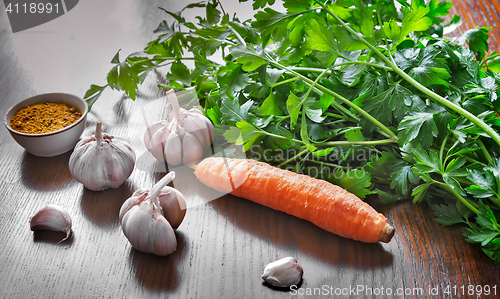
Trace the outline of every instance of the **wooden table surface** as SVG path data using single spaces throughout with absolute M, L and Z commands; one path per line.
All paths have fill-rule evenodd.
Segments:
M 460 295 L 462 287 L 489 285 L 500 293 L 500 267 L 494 265 L 477 246 L 467 243 L 461 235 L 461 227 L 444 227 L 438 224 L 427 206 L 408 202 L 388 206 L 380 204 L 375 197 L 368 202 L 385 215 L 396 228 L 396 235 L 389 244 L 366 244 L 345 239 L 326 232 L 304 221 L 245 200 L 228 195 L 220 197 L 199 183 L 188 168 L 179 169 L 174 185 L 185 195 L 189 205 L 186 217 L 177 232 L 178 244 L 176 252 L 166 257 L 158 257 L 135 251 L 123 235 L 118 219 L 118 212 L 123 202 L 139 187 L 149 188 L 165 174 L 164 166 L 151 159 L 142 142 L 146 125 L 164 117 L 165 99 L 151 86 L 142 86 L 140 99 L 133 101 L 123 97 L 120 92 L 107 91 L 91 110 L 84 136 L 93 134 L 96 121 L 102 119 L 104 131 L 127 140 L 133 147 L 138 158 L 136 168 L 126 183 L 117 189 L 98 192 L 89 191 L 72 178 L 67 166 L 71 152 L 51 158 L 39 158 L 28 153 L 13 140 L 6 129 L 0 130 L 0 298 L 290 298 L 301 294 L 274 290 L 264 285 L 260 276 L 267 263 L 286 256 L 295 256 L 305 271 L 301 292 L 321 291 L 320 297 L 360 298 L 379 293 L 381 298 L 464 298 L 473 296 Z M 86 0 L 62 17 L 38 27 L 12 34 L 3 2 L 0 6 L 0 109 L 2 115 L 15 103 L 27 97 L 45 92 L 62 91 L 82 96 L 91 83 L 102 83 L 111 66 L 109 61 L 120 48 L 124 56 L 140 49 L 153 37 L 153 31 L 166 14 L 156 8 L 160 6 L 175 10 L 185 5 L 184 1 Z M 459 31 L 476 26 L 491 26 L 490 50 L 499 50 L 500 1 L 496 0 L 456 0 L 451 12 L 461 15 L 465 21 Z M 48 232 L 31 233 L 28 221 L 34 213 L 48 203 L 57 204 L 67 209 L 73 218 L 72 237 L 59 245 L 61 234 Z M 444 294 L 447 287 L 457 291 L 456 295 L 448 296 Z M 365 289 L 354 296 L 351 289 Z M 239 12 L 250 13 L 247 6 Z M 334 297 L 335 292 L 349 293 Z M 396 296 L 402 290 L 407 296 Z M 437 297 L 427 294 L 437 292 Z

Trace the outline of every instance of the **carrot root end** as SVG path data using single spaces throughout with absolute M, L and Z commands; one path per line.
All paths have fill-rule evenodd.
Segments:
M 380 241 L 386 243 L 390 242 L 395 233 L 395 228 L 388 224 L 387 223 L 383 231 L 381 236 Z

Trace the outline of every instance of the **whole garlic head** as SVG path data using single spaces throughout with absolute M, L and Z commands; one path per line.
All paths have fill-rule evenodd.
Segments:
M 97 123 L 95 136 L 93 136 L 80 140 L 75 147 L 69 161 L 69 169 L 72 175 L 87 188 L 94 191 L 99 191 L 110 188 L 117 188 L 124 183 L 127 178 L 131 175 L 135 165 L 135 154 L 132 148 L 127 142 L 120 138 L 111 136 L 102 132 L 101 129 L 102 124 L 99 120 Z
M 172 112 L 169 117 L 169 121 L 160 121 L 150 126 L 146 131 L 144 138 L 144 142 L 146 147 L 158 161 L 165 161 L 172 165 L 189 164 L 199 161 L 202 157 L 204 148 L 209 148 L 212 143 L 214 134 L 214 128 L 209 119 L 205 117 L 201 111 L 194 109 L 187 110 L 180 108 L 174 91 L 172 89 L 166 94 L 172 106 Z
M 181 193 L 173 188 L 166 186 L 175 176 L 175 172 L 170 172 L 150 190 L 140 189 L 135 192 L 130 198 L 125 201 L 120 210 L 119 217 L 122 227 L 122 231 L 134 248 L 140 251 L 161 256 L 165 256 L 174 252 L 177 246 L 177 242 L 174 230 L 181 224 L 186 212 L 186 203 Z

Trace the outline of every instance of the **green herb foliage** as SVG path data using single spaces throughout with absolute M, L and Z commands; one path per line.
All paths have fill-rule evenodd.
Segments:
M 467 241 L 480 244 L 483 250 L 496 264 L 500 264 L 500 157 L 499 120 L 496 113 L 500 110 L 497 87 L 500 82 L 500 54 L 488 52 L 488 27 L 473 28 L 457 39 L 443 36 L 461 24 L 460 17 L 454 16 L 449 24 L 444 24 L 444 16 L 448 15 L 452 3 L 420 0 L 394 2 L 390 0 L 282 0 L 283 9 L 274 9 L 275 0 L 253 0 L 254 17 L 248 21 L 226 14 L 221 3 L 215 0 L 190 4 L 178 13 L 165 10 L 167 19 L 158 25 L 156 38 L 147 44 L 144 50 L 121 60 L 117 52 L 105 86 L 92 85 L 85 96 L 91 106 L 106 87 L 122 91 L 135 100 L 137 89 L 151 70 L 167 67 L 166 83 L 158 83 L 159 88 L 194 89 L 203 105 L 203 111 L 215 125 L 227 128 L 222 134 L 228 142 L 242 145 L 251 158 L 335 183 L 363 198 L 374 193 L 386 203 L 412 198 L 414 202 L 428 201 L 439 223 L 446 225 L 462 224 Z M 186 19 L 185 13 L 192 8 L 204 8 L 207 15 L 196 17 L 196 23 Z

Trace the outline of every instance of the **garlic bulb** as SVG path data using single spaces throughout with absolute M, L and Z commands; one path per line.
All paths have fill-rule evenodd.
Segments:
M 166 94 L 172 106 L 172 112 L 169 117 L 169 122 L 163 121 L 155 123 L 148 128 L 144 136 L 144 142 L 146 147 L 158 161 L 165 161 L 172 165 L 189 164 L 199 161 L 202 157 L 204 148 L 209 148 L 212 143 L 214 134 L 214 129 L 212 123 L 199 110 L 193 109 L 188 110 L 180 108 L 174 91 L 172 89 Z
M 177 189 L 167 186 L 165 186 L 158 192 L 157 197 L 164 216 L 174 230 L 178 228 L 185 217 L 187 205 L 183 195 Z M 119 217 L 121 222 L 126 213 L 134 206 L 138 205 L 149 198 L 150 191 L 145 189 L 139 189 L 128 199 L 124 202 L 120 210 Z
M 70 216 L 68 212 L 63 208 L 59 206 L 55 205 L 48 205 L 37 212 L 30 220 L 30 229 L 33 231 L 38 230 L 42 230 L 61 231 L 66 233 L 66 237 L 57 243 L 62 242 L 69 238 L 71 231 L 72 221 Z
M 96 127 L 96 131 L 95 135 L 81 140 L 76 145 L 69 161 L 69 169 L 72 175 L 87 188 L 94 191 L 98 191 L 110 188 L 117 188 L 124 183 L 127 178 L 131 175 L 135 165 L 135 153 L 129 144 L 121 138 L 111 136 L 101 131 L 102 122 L 98 121 Z
M 141 189 L 135 192 L 130 198 L 125 201 L 120 210 L 119 217 L 122 227 L 122 231 L 134 248 L 140 251 L 161 256 L 165 256 L 174 252 L 177 246 L 177 242 L 174 230 L 181 224 L 186 212 L 186 203 L 181 193 L 173 188 L 165 186 L 176 177 L 174 172 L 170 172 L 150 190 Z

